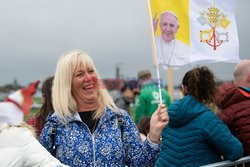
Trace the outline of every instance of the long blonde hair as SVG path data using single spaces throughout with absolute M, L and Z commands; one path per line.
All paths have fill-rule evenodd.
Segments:
M 87 69 L 88 68 L 94 69 L 97 75 L 98 81 L 102 80 L 101 79 L 95 67 L 92 59 L 88 54 L 84 52 L 79 50 L 75 50 L 68 53 L 60 57 L 57 64 L 52 91 L 52 100 L 54 109 L 56 114 L 62 118 L 65 118 L 73 114 L 77 111 L 77 103 L 75 99 L 72 94 L 71 90 L 72 80 L 75 68 L 80 64 L 83 68 Z M 102 87 L 97 89 L 98 97 L 98 109 L 96 110 L 94 118 L 99 118 L 103 115 L 105 107 L 109 107 L 115 111 L 117 108 L 108 92 L 106 88 L 102 86 Z

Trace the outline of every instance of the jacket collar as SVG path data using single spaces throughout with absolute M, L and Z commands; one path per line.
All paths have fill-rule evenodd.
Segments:
M 101 123 L 105 122 L 109 120 L 114 116 L 117 114 L 110 109 L 111 108 L 105 107 L 104 112 L 100 120 L 100 124 Z M 75 112 L 75 113 L 67 117 L 66 116 L 66 121 L 67 123 L 77 121 L 83 122 L 82 121 L 78 112 Z M 56 113 L 53 113 L 52 115 L 48 117 L 48 120 L 55 122 L 58 122 L 62 120 Z
M 247 100 L 249 100 L 250 96 L 250 94 L 246 91 L 244 91 L 246 90 L 239 87 L 233 86 L 230 87 L 224 90 L 227 90 L 222 93 L 224 94 L 221 94 L 221 99 L 219 100 L 219 104 L 221 109 L 224 109 L 233 104 L 235 104 L 242 101 Z
M 240 93 L 246 97 L 248 97 L 249 99 L 250 95 L 250 88 L 244 87 L 239 87 L 239 89 Z

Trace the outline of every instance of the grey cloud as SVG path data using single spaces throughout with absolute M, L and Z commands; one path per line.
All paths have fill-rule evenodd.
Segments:
M 111 78 L 115 77 L 115 66 L 120 63 L 122 72 L 125 77 L 135 77 L 138 70 L 145 68 L 149 68 L 153 73 L 155 78 L 156 74 L 152 64 L 152 58 L 151 43 L 146 0 L 76 0 L 72 1 L 68 0 L 2 0 L 0 3 L 0 65 L 1 75 L 0 85 L 12 82 L 15 77 L 22 84 L 26 84 L 37 79 L 42 79 L 54 74 L 56 63 L 60 55 L 65 52 L 74 49 L 82 49 L 89 53 L 93 58 L 100 73 L 103 78 Z M 236 14 L 240 43 L 240 58 L 249 58 L 249 47 L 247 43 L 250 38 L 248 31 L 250 26 L 246 14 L 250 5 L 250 1 L 246 0 L 239 0 Z M 231 79 L 234 65 L 226 63 L 217 63 L 219 64 L 208 65 L 214 71 L 218 78 L 225 79 Z M 192 66 L 187 66 L 173 72 L 175 86 L 179 84 L 184 74 Z M 161 70 L 161 77 L 166 81 L 166 71 Z

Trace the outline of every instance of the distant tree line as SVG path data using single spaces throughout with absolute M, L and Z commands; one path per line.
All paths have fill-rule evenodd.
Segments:
M 23 87 L 19 85 L 9 84 L 7 84 L 3 86 L 0 86 L 0 92 L 1 92 L 8 93 L 6 92 L 14 91 Z
M 14 78 L 13 83 L 4 85 L 5 86 L 0 86 L 0 92 L 7 93 L 11 91 L 14 91 L 19 89 L 23 87 L 24 86 L 21 86 L 18 82 L 16 78 L 15 80 Z

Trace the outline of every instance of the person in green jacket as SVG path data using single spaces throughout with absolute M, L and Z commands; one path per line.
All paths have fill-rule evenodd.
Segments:
M 157 83 L 154 83 L 152 80 L 152 76 L 150 71 L 148 70 L 142 70 L 138 72 L 138 78 L 139 82 L 142 86 L 142 88 L 139 96 L 137 96 L 135 106 L 135 123 L 138 124 L 142 117 L 147 116 L 147 117 L 151 117 L 151 116 L 157 108 L 159 103 L 160 103 L 160 97 Z M 163 102 L 167 107 L 171 104 L 171 100 L 169 95 L 165 89 L 162 89 L 162 98 Z

